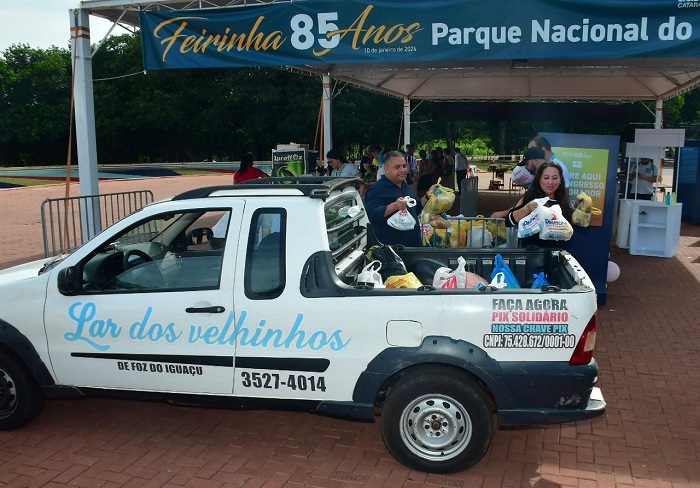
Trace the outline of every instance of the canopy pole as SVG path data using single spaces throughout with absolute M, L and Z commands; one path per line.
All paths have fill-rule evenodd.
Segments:
M 320 133 L 319 144 L 320 144 L 319 151 L 319 160 L 323 162 L 325 161 L 324 155 L 327 150 L 324 146 L 325 142 L 324 141 L 324 129 L 323 122 L 320 117 L 318 123 L 319 123 L 318 128 Z M 322 97 L 321 101 L 320 110 L 319 116 L 321 116 L 323 112 L 324 108 L 324 101 Z M 325 164 L 322 165 L 325 167 Z
M 332 148 L 332 121 L 331 117 L 332 111 L 332 88 L 330 75 L 323 75 L 323 148 L 324 154 L 319 154 L 319 158 L 324 158 L 326 152 Z
M 70 189 L 72 170 L 72 155 L 74 127 L 75 88 L 75 60 L 72 58 L 72 63 L 73 67 L 72 72 L 71 98 L 70 103 L 69 128 L 69 133 L 67 154 L 66 169 L 65 190 L 64 195 L 65 199 L 64 204 L 64 212 L 63 249 L 69 249 L 68 240 L 69 233 L 68 222 L 68 218 L 69 212 L 68 205 L 70 193 Z
M 404 118 L 404 114 L 402 113 L 400 122 L 398 139 L 397 140 L 397 149 L 400 150 L 401 150 L 401 142 L 402 130 Z
M 322 131 L 322 125 L 323 103 L 323 95 L 320 101 L 318 115 L 317 117 L 316 130 L 313 147 L 314 150 L 316 150 L 320 147 L 318 145 L 320 141 L 319 136 Z
M 403 99 L 403 122 L 404 144 L 404 148 L 411 143 L 411 129 L 410 125 L 411 121 L 411 104 L 410 99 L 407 97 Z
M 663 100 L 661 99 L 657 99 L 656 101 L 655 124 L 655 129 L 662 129 L 663 127 Z
M 74 67 L 75 113 L 76 140 L 78 159 L 78 170 L 80 186 L 80 193 L 83 197 L 99 195 L 99 189 L 97 161 L 93 86 L 89 20 L 89 12 L 82 9 L 69 10 L 71 25 L 71 43 Z M 100 207 L 98 198 L 86 199 L 87 204 L 81 206 L 83 242 L 87 241 L 101 231 Z

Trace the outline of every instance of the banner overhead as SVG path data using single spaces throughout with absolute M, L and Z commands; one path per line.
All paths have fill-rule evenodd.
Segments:
M 527 0 L 425 0 L 421 1 L 393 0 L 370 1 L 362 0 L 298 0 L 261 6 L 172 11 L 142 11 L 140 17 L 145 69 L 150 70 L 188 68 L 321 65 L 344 63 L 405 63 L 508 59 L 517 60 L 595 58 L 690 57 L 700 54 L 700 1 L 668 0 Z

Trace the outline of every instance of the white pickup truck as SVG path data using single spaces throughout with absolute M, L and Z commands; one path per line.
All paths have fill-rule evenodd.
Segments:
M 196 189 L 143 208 L 102 232 L 73 253 L 0 271 L 0 429 L 17 429 L 39 415 L 46 397 L 117 394 L 230 407 L 269 406 L 307 410 L 370 422 L 378 415 L 386 447 L 403 465 L 430 472 L 452 472 L 472 466 L 488 451 L 496 425 L 560 423 L 592 418 L 605 412 L 605 403 L 597 385 L 598 367 L 593 355 L 596 332 L 596 297 L 593 284 L 575 259 L 564 251 L 539 249 L 498 249 L 524 287 L 532 283 L 534 273 L 544 272 L 551 286 L 540 289 L 436 289 L 430 286 L 436 266 L 454 266 L 462 255 L 471 271 L 488 278 L 493 266 L 496 249 L 398 248 L 397 253 L 426 286 L 416 289 L 371 288 L 355 283 L 373 234 L 354 180 L 318 178 L 269 178 L 235 186 Z

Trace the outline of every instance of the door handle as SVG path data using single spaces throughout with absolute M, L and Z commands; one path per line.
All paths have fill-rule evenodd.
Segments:
M 186 313 L 223 313 L 225 310 L 225 308 L 221 306 L 212 306 L 208 307 L 189 307 L 185 309 Z

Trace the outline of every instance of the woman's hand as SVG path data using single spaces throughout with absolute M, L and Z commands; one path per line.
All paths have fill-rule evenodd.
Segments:
M 534 201 L 530 201 L 525 207 L 526 211 L 527 209 L 528 214 L 533 212 L 533 211 L 537 210 L 538 206 L 538 203 Z
M 423 196 L 420 200 L 422 205 L 425 206 L 430 198 L 434 193 L 435 189 L 437 189 L 439 185 L 437 184 L 433 184 Z

